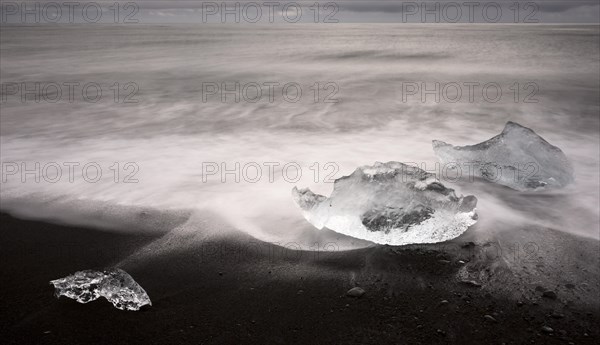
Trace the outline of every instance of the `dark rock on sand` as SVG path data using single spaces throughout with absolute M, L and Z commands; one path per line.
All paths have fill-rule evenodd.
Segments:
M 487 321 L 495 323 L 496 322 L 498 321 L 492 316 L 490 315 L 484 315 L 484 319 Z
M 547 333 L 552 333 L 554 330 L 550 327 L 546 325 L 545 325 L 541 327 L 542 332 Z
M 481 284 L 473 280 L 461 280 L 460 283 L 465 285 L 478 288 L 481 287 Z
M 346 295 L 350 297 L 354 297 L 358 298 L 364 295 L 365 294 L 365 290 L 359 287 L 354 287 L 348 291 Z

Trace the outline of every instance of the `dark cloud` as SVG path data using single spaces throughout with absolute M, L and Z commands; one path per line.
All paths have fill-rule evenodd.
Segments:
M 461 4 L 467 1 L 476 2 L 480 3 L 480 7 L 492 2 L 505 6 L 509 6 L 515 2 L 515 0 L 476 1 L 470 0 L 460 1 L 462 0 L 446 0 L 424 1 L 396 1 L 392 0 L 364 1 L 349 1 L 335 1 L 340 7 L 340 9 L 356 12 L 370 12 L 393 13 L 402 13 L 407 7 L 408 3 L 416 3 L 420 5 L 426 3 L 432 6 L 436 3 L 444 4 L 449 3 L 456 3 Z M 533 1 L 521 2 L 522 7 L 528 3 L 533 3 L 538 6 L 540 11 L 545 12 L 558 13 L 585 6 L 598 6 L 599 2 L 587 0 L 585 1 L 566 1 L 545 0 L 541 1 Z
M 503 4 L 507 6 L 515 2 L 517 0 L 497 0 L 493 1 L 483 0 L 455 0 L 415 1 L 393 0 L 375 0 L 371 1 L 363 0 L 346 0 L 340 1 L 316 0 L 321 6 L 330 1 L 337 4 L 341 10 L 357 12 L 401 13 L 406 6 L 405 4 L 411 2 L 419 4 L 425 2 L 432 3 L 436 2 L 441 3 L 446 3 L 453 2 L 461 4 L 468 1 L 479 2 L 481 7 L 486 3 L 493 2 Z M 235 1 L 229 0 L 221 1 L 217 0 L 213 1 L 195 0 L 174 0 L 170 1 L 164 0 L 138 0 L 133 2 L 138 5 L 140 9 L 201 9 L 204 4 L 211 2 L 219 4 L 226 3 L 232 5 L 237 2 L 242 4 L 252 2 L 260 4 L 270 1 L 280 2 L 280 7 L 287 3 L 294 2 L 306 7 L 313 5 L 315 1 L 264 0 L 239 0 Z M 599 4 L 598 0 L 567 1 L 545 0 L 539 0 L 535 1 L 521 1 L 521 4 L 532 2 L 538 5 L 541 11 L 547 12 L 558 13 L 585 6 L 596 6 Z M 115 1 L 102 1 L 95 1 L 101 3 L 111 4 Z M 47 0 L 48 3 L 56 0 Z M 27 0 L 24 2 L 35 2 Z
M 419 5 L 426 4 L 429 9 L 433 3 L 447 4 L 452 3 L 459 4 L 463 12 L 467 12 L 465 2 L 478 2 L 477 10 L 481 13 L 481 8 L 488 3 L 500 4 L 506 16 L 511 13 L 511 7 L 517 0 L 432 0 L 418 1 L 390 0 L 309 0 L 292 1 L 286 0 L 215 0 L 211 1 L 197 0 L 132 0 L 132 2 L 149 17 L 171 12 L 171 15 L 180 14 L 188 10 L 201 11 L 203 7 L 210 3 L 220 5 L 224 3 L 231 9 L 236 2 L 241 4 L 254 3 L 264 8 L 268 2 L 278 2 L 277 10 L 282 10 L 284 5 L 294 2 L 306 8 L 312 6 L 317 2 L 322 7 L 328 3 L 332 3 L 340 10 L 336 18 L 354 22 L 384 22 L 395 21 L 395 17 L 409 9 L 413 11 L 414 7 L 406 7 L 410 3 Z M 530 1 L 519 0 L 523 16 L 530 12 L 531 7 L 523 8 L 528 4 L 532 3 L 536 6 L 534 10 L 537 18 L 540 18 L 540 22 L 550 21 L 555 22 L 597 22 L 600 15 L 600 2 L 596 0 L 578 0 L 568 1 L 546 0 L 534 0 Z M 15 3 L 48 2 L 56 2 L 56 0 L 17 0 L 11 2 Z M 115 0 L 97 0 L 93 2 L 102 4 L 107 7 L 113 5 Z M 116 0 L 123 4 L 128 0 Z M 81 2 L 86 4 L 87 0 L 82 0 Z M 2 0 L 3 4 L 9 2 Z
M 476 10 L 480 12 L 484 5 L 492 2 L 501 6 L 506 17 L 510 12 L 516 0 L 439 0 L 429 1 L 377 0 L 368 1 L 364 0 L 345 0 L 341 1 L 317 0 L 302 1 L 276 0 L 247 0 L 186 1 L 177 0 L 169 1 L 139 0 L 134 2 L 142 9 L 153 10 L 177 10 L 192 9 L 201 10 L 205 4 L 210 2 L 220 4 L 224 3 L 231 8 L 235 2 L 243 4 L 252 2 L 264 6 L 265 2 L 274 1 L 279 3 L 276 10 L 281 10 L 285 4 L 293 2 L 304 7 L 312 6 L 317 2 L 321 7 L 327 3 L 334 3 L 339 9 L 338 17 L 343 21 L 374 22 L 381 22 L 396 21 L 395 17 L 407 10 L 414 10 L 414 4 L 421 5 L 425 3 L 429 9 L 435 3 L 446 4 L 450 3 L 459 4 L 463 12 L 469 11 L 465 2 L 474 2 L 478 3 Z M 600 15 L 600 5 L 598 0 L 581 0 L 567 1 L 545 0 L 519 1 L 521 14 L 525 15 L 534 13 L 539 22 L 597 22 Z M 413 7 L 406 7 L 411 2 Z M 536 7 L 531 7 L 531 2 Z M 476 22 L 482 21 L 476 18 Z
M 534 3 L 539 4 L 541 12 L 559 13 L 578 8 L 586 6 L 599 6 L 600 2 L 596 1 L 564 1 L 560 2 L 554 1 L 538 1 Z

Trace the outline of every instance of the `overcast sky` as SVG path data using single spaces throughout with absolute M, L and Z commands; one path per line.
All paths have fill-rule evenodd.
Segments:
M 442 0 L 434 1 L 365 0 L 323 1 L 316 0 L 306 1 L 222 1 L 138 0 L 136 1 L 119 1 L 118 22 L 167 23 L 171 22 L 206 23 L 241 23 L 352 22 L 439 23 L 573 23 L 598 23 L 600 19 L 600 0 L 566 1 L 549 0 L 527 1 L 508 0 L 482 1 L 471 0 L 459 1 Z M 2 23 L 21 22 L 68 22 L 71 9 L 75 21 L 94 21 L 100 5 L 102 14 L 98 21 L 104 23 L 115 21 L 114 1 L 76 1 L 80 4 L 70 9 L 62 1 L 45 0 L 41 1 L 9 1 L 1 0 Z M 39 16 L 23 13 L 22 3 L 28 3 L 29 7 L 38 5 Z M 58 20 L 57 10 L 61 16 Z

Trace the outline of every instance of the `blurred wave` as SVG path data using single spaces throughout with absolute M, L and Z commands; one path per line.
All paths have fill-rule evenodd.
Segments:
M 98 162 L 104 175 L 94 184 L 79 178 L 50 183 L 8 176 L 1 186 L 2 210 L 84 223 L 90 210 L 77 212 L 81 204 L 102 203 L 102 212 L 109 215 L 123 207 L 149 208 L 175 212 L 206 209 L 221 215 L 234 226 L 266 241 L 294 240 L 310 244 L 316 232 L 304 221 L 290 197 L 292 186 L 309 187 L 317 193 L 330 194 L 332 183 L 323 183 L 325 163 L 332 162 L 338 167 L 335 178 L 351 173 L 356 167 L 379 161 L 416 162 L 432 168 L 435 162 L 430 140 L 439 139 L 456 145 L 475 144 L 498 134 L 508 120 L 527 126 L 564 151 L 574 164 L 577 183 L 562 191 L 534 194 L 520 193 L 481 182 L 452 185 L 460 193 L 477 195 L 481 220 L 475 231 L 508 230 L 531 223 L 598 239 L 599 213 L 600 99 L 599 26 L 578 26 L 341 24 L 337 25 L 225 26 L 220 25 L 124 26 L 2 26 L 1 83 L 93 82 L 102 85 L 103 98 L 95 104 L 81 100 L 37 103 L 8 95 L 2 105 L 0 135 L 2 162 L 48 163 L 53 162 Z M 473 102 L 422 101 L 416 97 L 403 101 L 402 82 L 430 83 L 495 82 L 508 93 L 494 104 L 477 97 Z M 217 95 L 203 101 L 203 83 L 235 83 L 296 83 L 302 87 L 302 98 L 294 103 L 283 100 L 279 88 L 273 103 L 264 97 L 256 103 L 224 101 Z M 256 182 L 234 182 L 231 174 L 223 184 L 218 174 L 203 182 L 202 162 L 224 163 L 230 170 L 236 164 L 278 162 L 272 183 L 265 175 Z M 536 103 L 515 102 L 509 88 L 515 83 L 537 83 Z M 117 81 L 121 87 L 130 81 L 139 86 L 135 103 L 114 102 L 112 85 Z M 134 162 L 139 168 L 135 175 L 136 183 L 123 183 L 121 174 L 117 183 L 111 167 L 117 161 L 123 175 L 123 163 Z M 293 184 L 282 178 L 282 165 L 294 161 L 302 167 L 302 178 Z M 322 101 L 332 91 L 323 89 L 315 103 L 313 85 L 336 84 L 335 104 Z M 347 246 L 365 246 L 362 241 L 347 241 Z M 313 164 L 319 163 L 319 178 L 315 180 Z

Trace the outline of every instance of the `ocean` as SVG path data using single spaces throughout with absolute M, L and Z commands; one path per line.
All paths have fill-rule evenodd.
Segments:
M 558 191 L 518 192 L 482 181 L 454 183 L 452 178 L 442 176 L 442 182 L 460 194 L 477 196 L 479 222 L 472 231 L 475 237 L 532 226 L 548 228 L 599 239 L 600 103 L 600 27 L 596 25 L 502 25 L 350 24 L 246 25 L 197 24 L 163 25 L 82 25 L 2 26 L 0 38 L 1 119 L 0 134 L 2 170 L 1 210 L 24 217 L 65 223 L 123 228 L 132 212 L 215 213 L 233 227 L 264 241 L 297 244 L 307 251 L 315 241 L 336 242 L 339 248 L 355 248 L 370 244 L 329 232 L 320 233 L 305 221 L 290 195 L 294 185 L 329 196 L 335 179 L 347 175 L 360 166 L 389 161 L 411 162 L 429 171 L 440 171 L 430 143 L 435 139 L 458 145 L 477 144 L 501 132 L 508 120 L 528 127 L 564 151 L 574 165 L 576 183 Z M 186 226 L 193 231 L 205 231 L 192 220 L 200 217 L 191 217 Z

